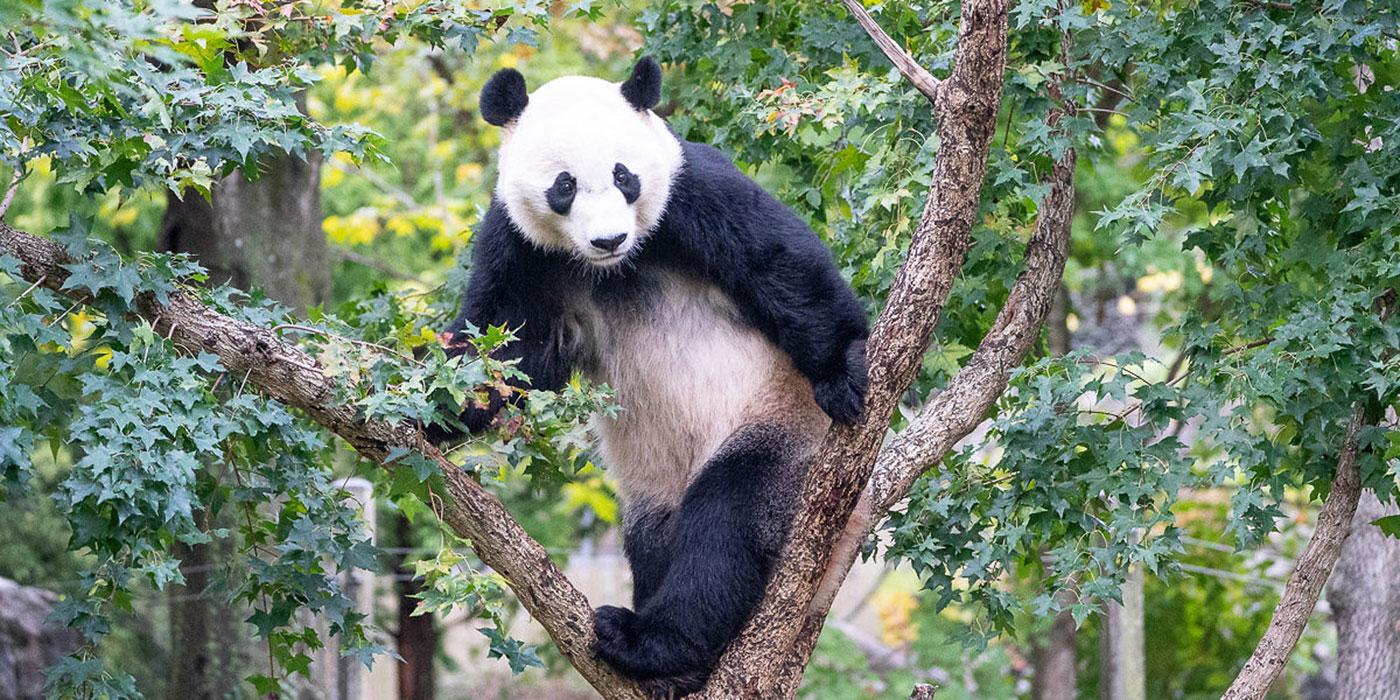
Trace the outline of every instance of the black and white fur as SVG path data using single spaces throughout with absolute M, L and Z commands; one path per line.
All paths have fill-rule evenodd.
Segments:
M 454 330 L 505 324 L 519 337 L 501 351 L 530 377 L 529 388 L 559 389 L 575 369 L 614 388 L 622 410 L 616 418 L 594 420 L 605 465 L 616 480 L 624 502 L 624 542 L 633 577 L 633 609 L 604 606 L 596 610 L 597 654 L 628 676 L 651 681 L 655 690 L 687 692 L 697 689 L 752 612 L 784 544 L 809 460 L 831 421 L 852 422 L 863 411 L 867 315 L 817 237 L 793 213 L 740 172 L 714 147 L 679 140 L 651 110 L 660 97 L 660 69 L 645 57 L 622 85 L 588 77 L 561 77 L 528 94 L 519 72 L 502 70 L 482 90 L 481 113 L 504 130 L 495 198 L 475 236 L 472 274 Z M 502 402 L 495 396 L 489 409 L 470 408 L 462 417 L 469 430 L 485 429 Z

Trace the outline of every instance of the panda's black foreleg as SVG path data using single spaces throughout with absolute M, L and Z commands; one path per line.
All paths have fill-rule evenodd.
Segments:
M 652 585 L 641 570 L 641 585 L 652 590 L 639 590 L 637 611 L 608 606 L 596 610 L 597 651 L 602 658 L 627 675 L 641 679 L 663 679 L 678 694 L 699 689 L 728 643 L 739 633 L 761 597 L 776 553 L 769 537 L 761 536 L 773 515 L 765 509 L 781 456 L 769 441 L 745 441 L 751 444 L 732 446 L 714 459 L 690 486 L 670 522 L 671 559 L 659 581 Z

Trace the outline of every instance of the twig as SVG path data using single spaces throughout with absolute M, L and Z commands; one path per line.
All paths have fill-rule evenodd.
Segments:
M 853 14 L 856 20 L 901 74 L 931 102 L 937 105 L 939 101 L 942 82 L 921 65 L 901 46 L 884 31 L 866 10 L 859 0 L 842 0 L 842 4 Z
M 46 278 L 45 277 L 41 277 L 34 282 L 6 306 L 6 308 L 12 307 L 19 302 L 36 288 L 42 284 Z
M 362 254 L 342 247 L 331 246 L 329 250 L 331 256 L 341 260 L 369 267 L 391 277 L 420 283 L 425 286 L 432 286 L 420 278 L 377 259 L 371 256 Z
M 9 186 L 0 202 L 0 220 L 3 220 L 12 204 L 20 184 L 23 178 L 23 171 L 20 167 L 16 167 L 13 173 Z
M 390 354 L 421 366 L 426 365 L 413 357 L 376 343 L 348 337 L 321 329 L 297 324 L 280 324 L 270 329 L 274 332 L 285 330 L 293 330 L 320 335 L 332 339 L 344 341 L 374 350 L 384 354 Z
M 1197 565 L 1185 563 L 1176 564 L 1181 570 L 1222 579 L 1235 581 L 1248 584 L 1262 586 L 1281 590 L 1285 587 L 1275 580 Z
M 1247 350 L 1270 344 L 1276 339 L 1272 335 L 1241 345 L 1234 346 L 1226 349 L 1221 353 L 1224 355 L 1232 355 Z
M 1349 533 L 1361 490 L 1357 465 L 1358 435 L 1364 420 L 1363 408 L 1357 404 L 1353 409 L 1340 452 L 1331 489 L 1318 516 L 1316 528 L 1288 579 L 1268 627 L 1251 656 L 1223 696 L 1221 700 L 1262 700 L 1279 676 L 1296 645 L 1316 605 L 1320 593 L 1340 556 L 1343 543 Z

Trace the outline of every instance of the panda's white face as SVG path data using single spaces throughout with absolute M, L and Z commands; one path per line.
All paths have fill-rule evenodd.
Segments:
M 528 104 L 518 118 L 505 127 L 499 157 L 499 174 L 496 192 L 516 226 L 539 248 L 565 252 L 592 265 L 607 268 L 625 261 L 660 221 L 669 197 L 671 183 L 681 165 L 680 144 L 661 119 L 649 110 L 637 110 L 622 95 L 619 84 L 589 77 L 574 76 L 555 79 L 529 95 Z

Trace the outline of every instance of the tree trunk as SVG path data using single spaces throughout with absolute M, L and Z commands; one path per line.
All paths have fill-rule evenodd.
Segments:
M 1249 659 L 1222 696 L 1222 700 L 1262 700 L 1282 672 L 1297 643 L 1322 591 L 1338 560 L 1358 506 L 1361 485 L 1357 465 L 1358 435 L 1366 418 L 1362 406 L 1355 406 L 1343 440 L 1330 490 L 1317 517 L 1316 527 L 1287 581 L 1268 626 Z
M 320 157 L 312 153 L 304 161 L 292 155 L 263 159 L 258 180 L 250 181 L 238 172 L 216 183 L 211 203 L 192 191 L 181 197 L 170 194 L 158 242 L 159 251 L 188 253 L 209 270 L 211 284 L 229 283 L 240 289 L 260 288 L 270 298 L 299 310 L 323 301 L 329 285 L 327 244 L 323 233 L 319 191 Z
M 430 613 L 416 616 L 412 615 L 418 604 L 417 595 L 423 590 L 421 580 L 413 576 L 415 570 L 406 554 L 399 554 L 396 569 L 396 591 L 398 598 L 398 622 L 396 634 L 396 649 L 402 660 L 398 670 L 398 700 L 432 700 L 435 696 L 434 668 L 439 635 L 434 615 Z M 394 546 L 405 549 L 415 545 L 411 526 L 407 518 L 401 514 L 394 516 Z
M 210 284 L 228 283 L 245 290 L 260 288 L 271 298 L 299 310 L 320 302 L 328 286 L 325 237 L 322 232 L 319 193 L 319 155 L 313 153 L 305 161 L 293 156 L 268 157 L 261 162 L 259 180 L 250 182 L 239 172 L 215 183 L 211 201 L 190 190 L 181 197 L 169 192 L 157 244 L 159 251 L 188 253 L 210 272 Z M 208 594 L 210 569 L 233 554 L 209 544 L 192 546 L 177 545 L 173 552 L 180 560 L 187 584 L 171 588 L 170 607 L 171 657 L 166 679 L 170 698 L 218 698 L 237 690 L 250 666 L 252 639 L 244 632 L 243 614 Z M 205 513 L 195 514 L 203 522 Z
M 59 595 L 48 590 L 22 585 L 0 576 L 0 698 L 27 700 L 44 697 L 45 670 L 54 666 L 79 646 L 81 639 L 79 632 L 75 629 L 52 624 L 47 620 Z
M 201 700 L 223 696 L 228 688 L 221 688 L 214 681 L 209 636 L 211 606 L 202 598 L 208 588 L 208 544 L 191 546 L 176 542 L 172 547 L 171 555 L 179 560 L 185 583 L 169 588 L 169 619 L 170 637 L 169 660 L 166 677 L 168 697 Z M 196 513 L 197 520 L 203 521 L 206 513 Z
M 1374 493 L 1367 491 L 1361 495 L 1350 534 L 1344 544 L 1329 587 L 1328 598 L 1337 630 L 1337 669 L 1334 700 L 1386 700 L 1400 695 L 1400 540 L 1386 535 L 1371 522 L 1378 518 L 1400 513 L 1394 502 L 1382 503 Z
M 1032 699 L 1037 700 L 1070 700 L 1076 697 L 1077 677 L 1075 651 L 1076 627 L 1071 613 L 1066 609 L 1055 616 L 1045 639 L 1031 649 L 1032 679 Z

